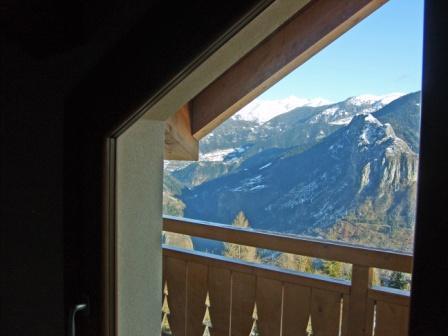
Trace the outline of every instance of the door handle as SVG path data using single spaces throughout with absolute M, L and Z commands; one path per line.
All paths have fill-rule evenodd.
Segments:
M 69 314 L 68 325 L 68 329 L 67 336 L 76 336 L 76 314 L 81 311 L 88 311 L 88 303 L 79 303 L 81 304 L 77 304 L 70 310 Z

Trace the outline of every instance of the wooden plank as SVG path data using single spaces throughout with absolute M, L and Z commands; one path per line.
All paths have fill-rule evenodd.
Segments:
M 322 336 L 333 335 L 337 336 L 339 334 L 341 294 L 339 293 L 322 290 L 312 288 L 311 307 L 311 317 L 313 336 Z
M 188 251 L 174 247 L 163 245 L 163 252 L 164 256 L 168 256 L 186 261 L 190 261 L 204 264 L 210 267 L 214 267 L 227 269 L 233 272 L 238 272 L 275 280 L 292 283 L 303 286 L 323 289 L 340 293 L 349 294 L 350 290 L 349 282 L 344 280 L 331 279 L 327 277 L 282 269 L 276 266 L 260 264 L 258 265 L 239 260 L 233 260 L 222 256 L 212 255 L 203 252 L 193 251 Z
M 289 283 L 284 283 L 284 290 L 283 316 L 282 323 L 282 336 L 307 336 L 306 330 L 310 314 L 311 304 L 311 289 L 308 287 L 304 287 Z
M 367 318 L 368 319 L 372 317 L 367 316 L 368 308 L 367 310 L 368 290 L 371 286 L 373 269 L 365 266 L 353 265 L 352 270 L 352 283 L 350 295 L 350 299 L 348 327 L 348 334 L 351 336 L 362 336 L 366 335 Z
M 256 288 L 256 280 L 255 276 L 237 272 L 233 272 L 231 279 L 231 289 L 232 293 L 231 300 L 231 311 L 230 334 L 233 336 L 248 336 L 251 330 L 253 322 L 252 316 L 255 302 Z
M 341 336 L 345 336 L 349 335 L 349 327 L 348 329 L 349 323 L 349 319 L 350 299 L 350 295 L 343 295 L 342 311 L 341 324 Z
M 281 327 L 283 292 L 283 287 L 282 282 L 274 280 L 259 277 L 257 280 L 256 298 L 258 318 L 258 326 L 260 335 L 280 335 Z
M 197 161 L 199 157 L 199 145 L 197 140 L 191 135 L 191 122 L 189 105 L 187 104 L 178 111 L 165 122 L 165 160 L 184 160 Z
M 165 215 L 163 223 L 163 230 L 198 237 L 216 240 L 268 249 L 295 254 L 349 263 L 378 268 L 412 273 L 412 262 L 413 258 L 411 254 L 395 252 L 353 245 L 346 243 L 290 236 L 268 232 L 257 231 L 233 226 L 175 217 Z
M 204 330 L 203 321 L 206 309 L 205 303 L 208 288 L 207 284 L 208 270 L 207 266 L 198 263 L 188 262 L 187 265 L 187 317 L 186 319 L 187 323 L 186 327 L 187 335 L 202 335 Z
M 367 314 L 368 318 L 366 320 L 366 335 L 373 335 L 373 331 L 375 323 L 376 316 L 375 315 L 375 300 L 369 298 L 367 304 Z
M 168 302 L 170 310 L 169 322 L 172 333 L 177 336 L 186 336 L 186 296 L 187 292 L 186 287 L 187 282 L 186 273 L 187 266 L 185 261 L 167 256 L 164 260 L 163 271 L 168 287 Z
M 381 287 L 376 287 L 369 289 L 369 296 L 370 298 L 378 301 L 382 301 L 407 307 L 411 306 L 410 305 L 410 292 L 408 291 L 400 290 L 391 288 Z
M 381 301 L 376 301 L 376 316 L 375 335 L 384 336 L 407 336 L 408 334 L 409 312 L 409 308 L 399 305 L 392 304 Z
M 326 46 L 380 6 L 387 0 L 353 0 L 349 1 L 331 0 L 314 0 L 291 19 L 228 70 L 193 99 L 192 132 L 197 139 L 201 138 L 253 99 Z
M 209 267 L 209 287 L 210 309 L 210 314 L 212 323 L 212 327 L 210 330 L 211 336 L 229 336 L 230 320 L 230 309 L 231 287 L 231 274 L 230 270 L 223 268 Z

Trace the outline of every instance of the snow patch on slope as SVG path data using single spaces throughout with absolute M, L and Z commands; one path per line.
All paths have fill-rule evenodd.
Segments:
M 259 170 L 262 170 L 272 165 L 272 163 L 270 162 L 266 164 L 259 168 Z
M 226 149 L 218 150 L 204 154 L 200 153 L 200 157 L 199 160 L 202 161 L 208 161 L 221 162 L 224 160 L 225 156 L 235 151 L 235 149 L 229 148 Z

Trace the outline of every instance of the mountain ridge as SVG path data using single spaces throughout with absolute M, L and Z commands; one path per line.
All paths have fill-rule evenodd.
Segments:
M 331 116 L 323 113 L 331 107 L 342 108 L 350 99 L 335 104 L 316 107 L 302 107 L 276 117 L 260 126 L 256 133 L 253 122 L 242 121 L 247 127 L 238 133 L 238 120 L 234 120 L 228 125 L 224 125 L 227 143 L 234 146 L 232 152 L 215 145 L 215 151 L 222 151 L 219 155 L 212 150 L 202 154 L 202 158 L 213 158 L 213 160 L 190 164 L 186 167 L 171 172 L 171 176 L 185 186 L 176 196 L 185 205 L 184 216 L 229 224 L 242 209 L 254 228 L 314 236 L 344 238 L 347 232 L 356 232 L 361 244 L 368 240 L 386 248 L 410 249 L 414 215 L 418 156 L 413 150 L 416 146 L 413 138 L 405 140 L 397 135 L 406 135 L 405 128 L 396 132 L 394 128 L 406 123 L 414 127 L 410 135 L 414 136 L 418 125 L 416 112 L 420 97 L 418 92 L 402 96 L 379 108 L 358 103 L 351 109 L 345 108 L 343 117 L 351 117 L 349 124 L 330 125 L 335 119 L 327 118 L 314 124 L 309 122 L 320 115 Z M 299 134 L 298 125 L 303 125 L 302 130 L 307 131 L 306 126 L 318 125 L 321 129 L 328 130 L 327 134 L 304 145 L 299 138 L 294 138 L 289 134 L 294 131 Z M 387 239 L 398 234 L 406 244 L 393 247 Z M 269 131 L 275 132 L 284 141 L 266 139 Z M 408 117 L 405 112 L 411 108 L 412 112 L 408 121 L 402 122 Z M 217 129 L 214 136 L 221 130 Z

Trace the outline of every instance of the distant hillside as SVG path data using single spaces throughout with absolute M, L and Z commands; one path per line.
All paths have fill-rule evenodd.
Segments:
M 181 192 L 184 186 L 172 176 L 165 173 L 163 184 L 163 213 L 168 214 L 175 216 L 183 216 L 185 205 L 178 197 Z
M 178 197 L 183 187 L 175 178 L 165 173 L 163 187 L 163 213 L 182 217 L 184 214 L 185 205 Z M 188 236 L 180 234 L 168 232 L 163 232 L 162 240 L 164 244 L 168 244 L 172 246 L 175 246 L 188 249 L 193 249 L 193 244 L 192 239 Z

